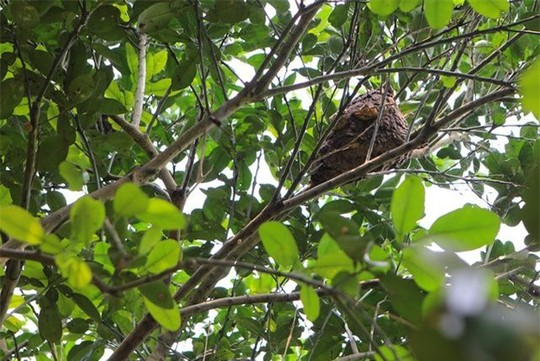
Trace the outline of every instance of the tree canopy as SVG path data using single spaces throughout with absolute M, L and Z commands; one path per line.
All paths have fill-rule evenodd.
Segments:
M 66 360 L 419 360 L 532 360 L 539 356 L 538 285 L 540 144 L 538 128 L 540 115 L 540 0 L 422 0 L 316 1 L 262 0 L 95 1 L 77 0 L 1 1 L 0 26 L 0 228 L 2 239 L 0 250 L 0 353 L 5 359 Z M 406 143 L 319 185 L 309 186 L 309 172 L 320 148 L 346 106 L 360 93 L 390 87 L 409 127 Z M 467 204 L 437 218 L 429 227 L 423 226 L 427 187 L 468 187 L 486 206 Z M 500 240 L 500 227 L 521 225 L 526 232 Z M 469 265 L 457 253 L 476 249 L 482 261 Z M 406 159 L 397 169 L 379 170 L 398 159 Z

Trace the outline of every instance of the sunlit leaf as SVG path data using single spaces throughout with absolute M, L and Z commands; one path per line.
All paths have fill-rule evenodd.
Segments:
M 452 0 L 424 0 L 424 6 L 425 16 L 430 26 L 435 29 L 439 29 L 444 27 L 450 22 L 454 8 L 454 4 Z
M 288 228 L 279 222 L 273 221 L 262 223 L 259 229 L 259 234 L 266 252 L 280 265 L 286 267 L 290 267 L 296 264 L 299 259 L 298 249 L 294 238 Z
M 68 184 L 69 189 L 73 191 L 81 191 L 85 183 L 85 178 L 83 173 L 81 169 L 80 169 L 72 163 L 67 161 L 63 161 L 59 166 L 59 172 L 60 174 Z
M 20 241 L 26 242 L 32 245 L 37 245 L 42 242 L 45 233 L 40 221 L 24 209 L 15 205 L 11 205 L 0 208 L 0 230 L 4 232 L 9 236 Z
M 419 287 L 429 292 L 433 291 L 444 285 L 445 275 L 445 271 L 441 264 L 436 263 L 434 257 L 429 258 L 430 252 L 421 248 L 408 248 L 403 251 L 402 263 L 412 275 L 414 280 Z
M 181 212 L 172 204 L 164 200 L 156 198 L 149 199 L 148 205 L 145 211 L 136 215 L 140 220 L 151 223 L 156 226 L 164 230 L 181 229 L 185 227 L 185 218 Z
M 139 254 L 147 254 L 161 239 L 163 235 L 162 230 L 157 227 L 150 227 L 144 234 L 141 240 L 139 247 Z
M 180 251 L 181 251 L 179 243 L 175 240 L 170 239 L 157 243 L 156 246 L 149 252 L 146 263 L 146 268 L 149 272 L 154 273 L 159 273 L 166 270 L 176 266 L 180 258 Z
M 85 287 L 91 283 L 92 277 L 92 272 L 90 268 L 86 262 L 80 259 L 76 256 L 72 254 L 68 253 L 60 253 L 55 257 L 55 261 L 61 272 L 63 276 L 67 278 L 69 284 L 74 287 L 80 289 Z
M 474 10 L 480 14 L 490 18 L 496 19 L 501 17 L 502 13 L 509 10 L 509 0 L 468 0 L 469 4 Z
M 125 216 L 133 216 L 145 212 L 148 207 L 149 199 L 147 195 L 136 185 L 132 183 L 126 183 L 118 188 L 113 202 L 114 210 L 118 215 Z
M 372 12 L 378 15 L 385 16 L 387 16 L 391 14 L 395 11 L 396 11 L 400 3 L 400 0 L 370 0 L 369 5 L 368 5 Z
M 519 89 L 522 95 L 522 101 L 523 107 L 532 112 L 538 121 L 540 118 L 540 56 L 522 75 L 519 79 Z
M 401 240 L 403 236 L 412 230 L 416 225 L 418 220 L 420 220 L 424 215 L 425 192 L 421 180 L 417 177 L 406 177 L 403 182 L 394 192 L 391 203 L 391 214 L 398 236 L 398 240 Z
M 301 286 L 300 294 L 300 298 L 304 308 L 304 312 L 309 320 L 313 322 L 318 318 L 320 311 L 320 302 L 319 297 L 317 293 L 312 286 L 306 285 L 305 284 Z
M 455 251 L 466 251 L 476 249 L 492 243 L 499 230 L 500 224 L 500 219 L 496 214 L 488 210 L 476 207 L 466 206 L 466 207 L 453 211 L 442 216 L 435 221 L 429 230 L 429 234 L 434 241 L 440 246 L 445 249 Z
M 96 200 L 89 196 L 85 196 L 76 201 L 70 211 L 71 233 L 71 239 L 76 242 L 87 242 L 91 239 L 95 232 L 101 228 L 105 219 L 105 208 L 102 202 Z
M 404 12 L 409 12 L 413 10 L 420 5 L 421 0 L 400 0 L 399 3 L 399 9 Z

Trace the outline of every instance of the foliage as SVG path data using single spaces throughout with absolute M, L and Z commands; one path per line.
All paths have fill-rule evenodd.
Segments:
M 0 14 L 0 230 L 2 234 L 0 284 L 0 351 L 4 356 L 39 360 L 212 359 L 316 360 L 349 359 L 404 360 L 533 360 L 538 342 L 538 277 L 540 173 L 539 107 L 539 0 L 397 0 L 292 2 L 287 0 L 69 1 L 12 1 L 5 1 Z M 319 186 L 308 187 L 309 168 L 335 119 L 356 94 L 390 85 L 410 125 L 409 142 Z M 426 186 L 461 189 L 465 183 L 486 206 L 465 205 L 425 225 Z M 521 224 L 528 234 L 500 240 L 499 228 Z M 457 252 L 477 249 L 482 261 L 469 266 Z M 397 158 L 406 160 L 399 169 L 374 172 Z

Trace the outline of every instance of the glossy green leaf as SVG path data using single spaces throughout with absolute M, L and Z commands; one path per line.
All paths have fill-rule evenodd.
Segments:
M 299 260 L 299 254 L 296 242 L 292 234 L 287 227 L 279 222 L 273 221 L 262 223 L 259 229 L 259 234 L 266 252 L 276 261 L 276 263 L 284 267 L 293 267 Z
M 430 26 L 435 29 L 439 29 L 445 27 L 451 20 L 454 7 L 454 2 L 451 0 L 424 0 L 424 8 L 425 16 Z
M 86 242 L 90 241 L 95 232 L 101 228 L 105 219 L 105 208 L 102 202 L 94 199 L 89 196 L 85 196 L 76 201 L 70 211 L 71 233 L 71 240 L 77 242 Z
M 60 253 L 55 257 L 55 261 L 61 272 L 64 277 L 67 278 L 69 284 L 76 288 L 81 289 L 89 285 L 92 279 L 92 272 L 90 268 L 86 262 L 80 259 L 76 256 L 70 253 Z
M 468 0 L 469 4 L 474 10 L 480 14 L 490 18 L 496 19 L 501 17 L 503 12 L 507 12 L 509 9 L 509 0 Z
M 368 5 L 372 12 L 378 15 L 383 16 L 387 16 L 391 14 L 398 9 L 399 3 L 400 5 L 400 0 L 370 0 L 369 4 Z
M 5 207 L 0 208 L 0 230 L 5 233 L 10 237 L 33 245 L 39 245 L 43 240 L 45 232 L 39 220 L 31 215 L 27 210 L 15 205 L 10 205 Z
M 132 183 L 125 183 L 117 189 L 113 204 L 115 213 L 122 216 L 133 216 L 145 212 L 148 206 L 150 199 L 138 186 Z
M 59 172 L 62 177 L 68 184 L 69 190 L 74 191 L 81 191 L 85 183 L 85 179 L 84 174 L 81 169 L 72 163 L 67 161 L 64 161 L 59 164 Z
M 540 120 L 540 57 L 526 70 L 519 79 L 519 89 L 522 96 L 522 103 L 523 107 L 533 113 L 537 120 Z
M 466 251 L 476 249 L 492 243 L 499 230 L 500 224 L 500 219 L 496 214 L 488 210 L 471 206 L 465 206 L 465 207 L 446 214 L 437 219 L 430 228 L 429 234 L 434 241 L 440 246 L 445 249 L 455 251 Z
M 442 264 L 436 263 L 434 257 L 430 257 L 430 252 L 421 248 L 408 248 L 403 251 L 402 261 L 407 270 L 411 273 L 416 284 L 426 291 L 431 292 L 436 290 L 443 286 L 444 286 L 445 276 L 445 271 Z
M 400 0 L 399 3 L 399 9 L 402 11 L 406 13 L 411 11 L 413 10 L 420 5 L 421 1 L 422 0 Z
M 150 227 L 144 234 L 141 240 L 139 247 L 139 254 L 143 255 L 148 253 L 162 238 L 163 234 L 161 229 L 157 227 Z
M 147 209 L 143 212 L 136 215 L 141 221 L 148 222 L 164 230 L 168 230 L 181 229 L 185 227 L 185 218 L 181 212 L 172 204 L 164 200 L 156 198 L 149 199 Z
M 313 322 L 318 318 L 320 311 L 320 302 L 318 294 L 312 286 L 303 284 L 300 291 L 300 298 L 303 305 L 304 311 L 308 319 Z
M 412 176 L 410 177 L 406 177 L 402 183 L 394 192 L 391 203 L 391 214 L 394 225 L 398 235 L 398 240 L 402 241 L 402 237 L 413 229 L 417 223 L 424 215 L 425 191 L 421 179 L 417 177 Z
M 149 312 L 156 321 L 165 329 L 171 331 L 175 331 L 180 327 L 181 323 L 180 313 L 166 285 L 160 281 L 155 281 L 139 287 L 139 289 L 143 296 L 144 303 Z
M 150 272 L 156 274 L 177 266 L 180 259 L 180 255 L 181 249 L 178 241 L 171 239 L 157 243 L 148 255 L 145 268 Z

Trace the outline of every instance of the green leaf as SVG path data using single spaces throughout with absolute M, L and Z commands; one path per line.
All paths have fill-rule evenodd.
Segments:
M 143 255 L 148 253 L 161 239 L 163 235 L 162 230 L 157 227 L 150 227 L 144 234 L 141 240 L 139 247 L 139 254 Z
M 119 101 L 115 99 L 105 98 L 100 101 L 99 108 L 98 108 L 100 113 L 105 114 L 113 114 L 111 115 L 119 114 L 123 114 L 127 113 L 127 108 Z
M 233 24 L 244 20 L 248 18 L 250 13 L 249 8 L 245 2 L 237 0 L 221 0 L 215 2 L 215 7 L 208 12 L 207 17 L 208 21 L 213 22 L 217 22 L 217 21 L 229 24 Z
M 400 0 L 399 4 L 399 8 L 401 11 L 406 13 L 411 11 L 415 9 L 419 5 L 421 0 Z
M 280 265 L 284 267 L 293 267 L 299 260 L 299 254 L 296 242 L 288 228 L 279 222 L 275 221 L 270 221 L 262 224 L 259 228 L 259 234 L 266 252 Z
M 151 250 L 147 258 L 145 268 L 150 272 L 156 274 L 177 266 L 180 259 L 180 253 L 181 249 L 177 240 L 169 239 L 164 241 L 157 243 L 155 247 Z
M 87 315 L 96 322 L 101 323 L 101 316 L 99 311 L 96 307 L 93 302 L 83 295 L 78 293 L 73 293 L 69 295 L 78 307 Z
M 147 60 L 146 58 L 147 63 L 146 67 L 147 71 L 146 78 L 148 82 L 154 75 L 160 73 L 164 69 L 167 62 L 168 54 L 168 50 L 162 50 L 154 54 L 150 53 L 147 54 Z
M 455 251 L 464 251 L 473 250 L 492 243 L 494 241 L 500 226 L 500 219 L 496 214 L 488 210 L 471 206 L 465 206 L 465 207 L 451 212 L 438 218 L 433 224 L 429 230 L 429 234 L 434 241 L 444 249 Z
M 452 88 L 456 84 L 457 78 L 452 76 L 441 76 L 442 84 L 443 82 L 444 87 L 448 88 Z
M 145 94 L 150 94 L 156 96 L 164 96 L 167 91 L 167 90 L 171 85 L 172 81 L 171 78 L 164 78 L 157 81 L 148 83 L 145 89 Z
M 174 15 L 171 8 L 170 3 L 166 2 L 160 2 L 150 6 L 143 11 L 139 16 L 138 21 L 138 26 L 139 30 L 145 33 L 150 33 L 158 31 L 166 28 L 169 23 L 172 19 Z
M 450 22 L 454 8 L 454 4 L 452 0 L 424 0 L 424 8 L 425 16 L 430 26 L 435 29 L 439 29 L 444 27 Z
M 425 191 L 421 179 L 417 177 L 412 176 L 410 177 L 406 177 L 402 184 L 394 191 L 391 203 L 391 214 L 398 236 L 398 240 L 401 241 L 403 236 L 412 230 L 416 225 L 418 220 L 420 220 L 424 215 Z
M 55 302 L 47 307 L 42 307 L 39 314 L 38 319 L 38 327 L 40 336 L 45 340 L 56 344 L 60 343 L 62 335 L 62 317 Z
M 347 3 L 344 4 L 336 5 L 333 10 L 331 14 L 329 16 L 328 21 L 336 28 L 340 28 L 346 21 L 348 17 L 348 14 L 349 4 Z
M 142 221 L 150 223 L 164 230 L 168 230 L 181 229 L 185 227 L 185 218 L 181 212 L 172 204 L 162 199 L 154 198 L 149 200 L 147 209 L 143 212 L 136 215 Z
M 491 18 L 496 19 L 501 17 L 503 12 L 507 12 L 509 9 L 509 0 L 468 0 L 469 4 L 475 11 L 484 16 Z
M 13 200 L 12 200 L 9 188 L 5 187 L 4 185 L 0 184 L 0 207 L 6 206 L 12 204 L 13 202 Z
M 354 264 L 352 259 L 345 253 L 334 239 L 330 235 L 325 233 L 321 239 L 317 251 L 318 259 L 310 264 L 309 269 L 312 270 L 319 275 L 331 280 L 337 274 L 342 271 L 347 272 L 354 272 Z
M 197 68 L 196 66 L 196 62 L 192 61 L 186 61 L 180 63 L 176 69 L 172 77 L 172 90 L 179 90 L 188 87 L 193 81 L 196 75 Z
M 125 183 L 118 188 L 113 203 L 113 207 L 116 214 L 128 217 L 137 215 L 146 211 L 150 200 L 148 196 L 136 185 L 132 183 Z
M 522 96 L 522 100 L 521 101 L 524 108 L 532 112 L 536 119 L 540 121 L 540 58 L 539 56 L 529 68 L 525 70 L 519 79 L 519 89 Z
M 155 281 L 139 287 L 140 292 L 143 296 L 144 303 L 149 312 L 156 321 L 164 328 L 170 331 L 177 331 L 181 324 L 180 313 L 167 287 L 163 282 Z
M 378 15 L 383 16 L 387 16 L 391 14 L 395 11 L 397 10 L 398 6 L 399 6 L 400 0 L 370 0 L 369 4 L 368 5 L 372 12 Z
M 84 196 L 75 202 L 70 211 L 71 233 L 71 240 L 77 242 L 86 242 L 90 241 L 95 232 L 101 228 L 105 219 L 105 208 L 102 202 L 94 199 L 89 196 Z
M 411 273 L 416 284 L 426 291 L 431 292 L 436 290 L 444 285 L 445 277 L 445 270 L 441 263 L 436 263 L 432 256 L 431 252 L 419 247 L 415 247 L 413 248 L 408 248 L 403 251 L 402 261 L 407 270 Z
M 67 88 L 67 94 L 73 103 L 78 104 L 83 102 L 91 97 L 96 87 L 94 80 L 91 74 L 84 74 L 77 77 L 71 81 Z
M 68 161 L 62 161 L 59 166 L 59 172 L 60 174 L 68 184 L 69 190 L 74 191 L 81 191 L 85 183 L 85 179 L 84 174 L 80 168 Z
M 80 259 L 72 253 L 61 253 L 55 256 L 55 262 L 59 268 L 63 276 L 67 279 L 69 284 L 74 287 L 80 289 L 85 287 L 89 285 L 92 279 L 92 272 L 90 268 L 86 262 Z
M 320 311 L 320 302 L 319 297 L 317 293 L 314 288 L 308 285 L 302 284 L 300 292 L 300 298 L 304 308 L 304 312 L 309 320 L 313 322 L 318 318 Z
M 12 238 L 34 245 L 38 245 L 42 243 L 45 232 L 39 220 L 31 215 L 27 210 L 15 205 L 10 205 L 5 207 L 0 208 L 0 230 L 2 231 Z

